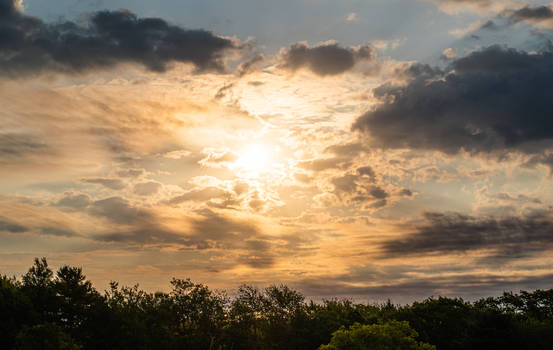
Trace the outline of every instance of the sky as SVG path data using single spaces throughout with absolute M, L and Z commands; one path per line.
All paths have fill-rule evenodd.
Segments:
M 112 280 L 154 291 L 167 291 L 171 277 L 184 278 L 230 291 L 244 283 L 260 286 L 284 283 L 315 300 L 336 297 L 372 302 L 388 300 L 403 303 L 438 295 L 462 297 L 471 300 L 510 291 L 552 288 L 553 276 L 553 4 L 540 1 L 450 0 L 301 0 L 165 1 L 119 0 L 0 0 L 0 274 L 21 276 L 37 257 L 47 257 L 51 266 L 78 265 L 100 291 Z

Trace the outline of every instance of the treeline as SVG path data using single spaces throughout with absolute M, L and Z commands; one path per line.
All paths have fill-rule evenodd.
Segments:
M 211 350 L 234 349 L 325 349 L 436 349 L 440 350 L 469 349 L 553 349 L 553 290 L 511 293 L 470 303 L 457 298 L 432 298 L 406 306 L 357 304 L 347 300 L 328 300 L 321 303 L 307 302 L 301 294 L 285 286 L 273 286 L 263 289 L 242 285 L 232 297 L 187 280 L 173 279 L 171 293 L 148 293 L 136 287 L 121 287 L 114 281 L 106 292 L 100 294 L 85 277 L 80 267 L 63 266 L 55 274 L 44 259 L 35 259 L 34 264 L 21 279 L 0 277 L 0 321 L 1 349 L 65 349 L 207 349 Z

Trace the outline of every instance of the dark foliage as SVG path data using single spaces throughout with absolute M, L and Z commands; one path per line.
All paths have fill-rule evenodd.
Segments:
M 431 344 L 442 350 L 469 349 L 553 349 L 553 290 L 538 290 L 533 292 L 505 293 L 501 296 L 482 299 L 473 303 L 458 299 L 439 297 L 401 306 L 391 304 L 375 305 L 356 304 L 347 300 L 327 300 L 321 303 L 306 302 L 301 294 L 283 285 L 260 289 L 247 285 L 240 286 L 231 297 L 189 280 L 175 279 L 171 281 L 172 290 L 168 293 L 149 293 L 135 287 L 121 287 L 114 281 L 105 293 L 97 292 L 79 267 L 62 266 L 55 274 L 44 259 L 35 259 L 34 264 L 20 280 L 0 276 L 0 332 L 3 336 L 1 349 L 204 349 L 208 350 L 239 349 L 329 349 L 354 348 L 358 349 L 373 348 L 386 349 L 390 346 L 432 348 Z M 405 338 L 399 342 L 398 334 Z

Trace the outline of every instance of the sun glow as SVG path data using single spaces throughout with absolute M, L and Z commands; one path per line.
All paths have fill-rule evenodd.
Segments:
M 257 176 L 262 173 L 270 172 L 273 164 L 275 152 L 265 145 L 261 144 L 251 144 L 248 145 L 238 152 L 238 159 L 233 163 L 237 170 L 248 176 Z

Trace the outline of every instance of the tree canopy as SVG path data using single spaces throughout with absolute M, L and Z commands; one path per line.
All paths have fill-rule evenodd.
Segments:
M 381 305 L 356 303 L 345 299 L 331 299 L 320 302 L 306 301 L 302 294 L 284 285 L 274 285 L 264 288 L 248 285 L 239 286 L 235 291 L 227 292 L 211 290 L 208 286 L 185 279 L 172 279 L 170 292 L 149 293 L 136 286 L 122 286 L 113 281 L 106 292 L 98 292 L 84 274 L 80 267 L 62 266 L 54 273 L 44 258 L 37 258 L 31 268 L 20 279 L 0 275 L 0 333 L 3 337 L 1 349 L 68 349 L 72 350 L 105 349 L 123 350 L 128 349 L 184 349 L 228 350 L 248 349 L 327 350 L 349 349 L 394 350 L 411 349 L 415 350 L 508 349 L 553 349 L 553 290 L 522 291 L 518 293 L 507 292 L 498 297 L 488 297 L 471 303 L 458 298 L 431 298 L 408 305 L 395 305 L 390 302 Z

